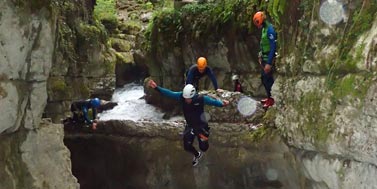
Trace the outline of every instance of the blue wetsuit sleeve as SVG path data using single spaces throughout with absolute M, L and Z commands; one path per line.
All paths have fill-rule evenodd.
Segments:
M 267 64 L 268 64 L 272 65 L 272 61 L 275 55 L 276 49 L 276 33 L 273 27 L 271 25 L 269 28 L 268 26 L 267 35 L 269 40 L 270 46 L 270 51 L 268 55 L 268 59 Z
M 189 69 L 188 74 L 187 72 L 186 84 L 192 84 L 193 82 L 193 76 L 194 78 L 192 69 Z
M 157 92 L 158 91 L 163 95 L 176 100 L 180 100 L 181 96 L 182 96 L 182 92 L 175 92 L 162 87 L 157 86 L 156 90 L 157 88 Z
M 82 109 L 84 118 L 86 121 L 86 122 L 91 124 L 92 122 L 88 117 L 88 109 L 85 105 Z
M 223 102 L 219 100 L 212 98 L 208 96 L 203 96 L 204 102 L 204 104 L 218 107 L 223 107 Z
M 218 86 L 216 78 L 213 73 L 212 69 L 208 68 L 206 71 L 208 76 L 209 76 L 216 91 L 218 88 Z

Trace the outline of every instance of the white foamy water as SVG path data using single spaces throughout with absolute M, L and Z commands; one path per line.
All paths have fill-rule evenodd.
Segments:
M 162 120 L 163 113 L 159 111 L 154 106 L 147 104 L 144 99 L 140 99 L 144 96 L 143 86 L 132 83 L 124 86 L 123 88 L 115 90 L 111 101 L 119 103 L 113 109 L 105 111 L 99 114 L 100 120 L 106 121 L 107 120 L 134 120 L 132 121 L 147 120 L 158 121 Z

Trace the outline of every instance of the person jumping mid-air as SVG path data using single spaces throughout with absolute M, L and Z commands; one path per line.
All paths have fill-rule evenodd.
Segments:
M 209 147 L 209 143 L 208 141 L 210 133 L 210 128 L 204 114 L 204 105 L 209 105 L 213 106 L 222 107 L 228 105 L 229 101 L 224 100 L 222 101 L 214 99 L 208 96 L 202 95 L 197 94 L 195 89 L 193 85 L 187 84 L 184 88 L 182 92 L 175 92 L 159 86 L 151 79 L 148 84 L 152 88 L 153 88 L 159 92 L 163 95 L 176 100 L 180 102 L 182 106 L 184 117 L 186 121 L 185 129 L 183 133 L 183 139 L 184 149 L 194 155 L 192 165 L 195 166 L 198 164 L 199 160 L 203 155 L 203 153 L 207 151 Z M 193 142 L 196 136 L 197 140 L 198 138 L 199 147 L 201 151 L 197 151 L 193 146 Z

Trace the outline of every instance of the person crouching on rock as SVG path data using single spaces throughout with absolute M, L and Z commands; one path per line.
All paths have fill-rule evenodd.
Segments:
M 84 124 L 91 125 L 92 129 L 96 130 L 97 120 L 96 118 L 97 114 L 97 109 L 101 104 L 101 100 L 97 98 L 92 98 L 94 99 L 82 100 L 76 101 L 71 104 L 72 120 L 73 123 Z M 92 109 L 92 118 L 94 119 L 89 119 L 88 114 L 89 109 Z

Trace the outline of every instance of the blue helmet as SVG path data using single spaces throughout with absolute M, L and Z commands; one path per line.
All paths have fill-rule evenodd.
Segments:
M 98 108 L 100 105 L 100 100 L 98 98 L 94 98 L 93 100 L 92 98 L 90 102 L 91 104 L 94 108 Z

